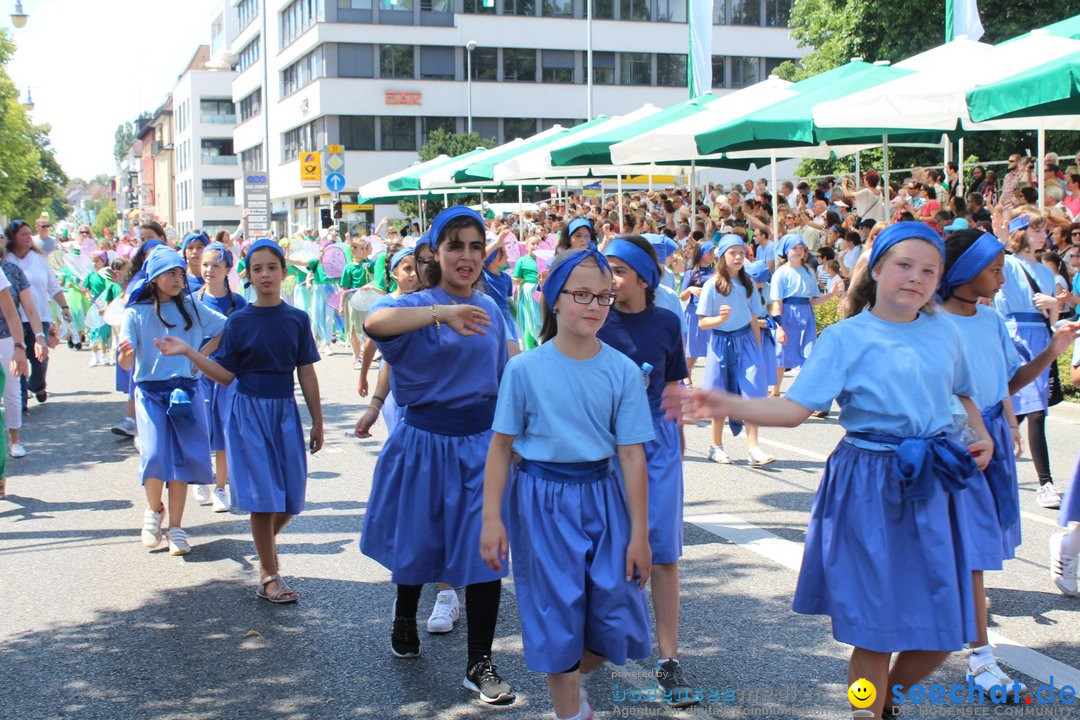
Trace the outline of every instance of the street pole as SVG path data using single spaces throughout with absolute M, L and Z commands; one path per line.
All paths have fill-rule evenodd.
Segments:
M 593 119 L 593 79 L 592 18 L 593 0 L 585 0 L 586 8 L 587 45 L 586 58 L 586 64 L 587 106 L 587 120 Z
M 471 55 L 473 51 L 477 46 L 477 41 L 471 40 L 466 43 L 467 57 L 466 55 L 467 73 L 467 133 L 472 133 L 473 123 L 472 97 L 471 88 Z

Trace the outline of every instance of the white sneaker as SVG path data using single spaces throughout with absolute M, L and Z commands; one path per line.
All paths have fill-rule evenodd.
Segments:
M 1060 591 L 1067 596 L 1075 596 L 1079 595 L 1077 580 L 1078 557 L 1076 555 L 1070 556 L 1062 553 L 1062 543 L 1068 533 L 1060 532 L 1051 537 L 1049 541 L 1050 557 L 1050 572 L 1051 578 Z
M 726 453 L 723 448 L 719 446 L 711 445 L 708 452 L 708 460 L 721 464 L 732 464 L 732 460 Z
M 199 505 L 211 505 L 211 493 L 210 486 L 206 485 L 193 485 L 194 492 L 194 496 Z
M 27 452 L 24 446 L 20 443 L 13 443 L 10 448 L 10 453 L 12 458 L 21 458 L 26 456 Z
M 112 355 L 106 355 L 103 364 L 106 366 L 115 366 L 115 361 Z
M 362 360 L 358 358 L 354 360 L 353 365 L 353 369 L 356 370 L 361 370 L 362 368 Z
M 156 548 L 160 544 L 162 537 L 162 526 L 164 515 L 164 505 L 161 510 L 155 511 L 147 509 L 144 513 L 144 523 L 141 532 L 141 538 L 144 546 L 150 549 Z
M 1014 680 L 1010 677 L 1000 668 L 995 658 L 994 661 L 976 668 L 968 667 L 968 675 L 973 676 L 973 682 L 987 692 L 990 692 L 991 688 L 997 685 L 1004 685 L 1012 690 Z M 1023 683 L 1019 683 L 1020 687 L 1019 694 L 1023 694 L 1027 692 L 1027 686 Z
M 452 590 L 439 592 L 431 614 L 427 622 L 427 629 L 429 633 L 437 634 L 453 631 L 454 623 L 460 618 L 460 605 L 456 592 Z
M 168 530 L 166 534 L 168 538 L 169 554 L 175 556 L 180 556 L 188 554 L 191 550 L 190 544 L 188 543 L 186 530 L 178 527 Z
M 321 349 L 320 354 L 322 356 L 329 356 L 333 354 L 333 350 L 330 344 L 324 344 Z
M 214 512 L 219 513 L 228 512 L 230 508 L 229 501 L 229 497 L 227 491 L 223 488 L 215 487 L 212 494 L 212 506 Z
M 1036 495 L 1036 503 L 1043 508 L 1050 509 L 1060 509 L 1061 496 L 1054 486 L 1053 482 L 1048 482 L 1040 487 Z
M 136 424 L 134 418 L 126 417 L 111 427 L 111 432 L 118 435 L 130 437 L 134 437 L 137 433 Z
M 763 466 L 771 463 L 775 461 L 774 457 L 769 455 L 758 448 L 753 448 L 748 453 L 749 464 L 752 466 Z
M 98 367 L 101 363 L 96 355 L 93 355 L 88 363 L 88 367 Z

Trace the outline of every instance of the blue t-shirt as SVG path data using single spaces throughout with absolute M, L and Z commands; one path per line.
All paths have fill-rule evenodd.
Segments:
M 202 288 L 205 283 L 204 279 L 202 277 L 188 274 L 187 279 L 188 287 L 193 294 L 198 292 Z
M 788 263 L 781 266 L 774 273 L 770 281 L 770 289 L 769 302 L 776 302 L 785 300 L 791 297 L 802 297 L 811 298 L 819 295 L 818 285 L 813 273 L 805 264 L 797 269 Z
M 484 280 L 483 287 L 484 291 L 493 299 L 498 307 L 502 310 L 509 310 L 509 298 L 512 294 L 512 278 L 509 274 L 504 272 L 499 274 L 491 273 L 486 268 L 482 271 Z
M 598 339 L 629 357 L 643 374 L 641 367 L 646 362 L 652 366 L 647 394 L 653 418 L 661 417 L 660 403 L 665 384 L 682 380 L 687 377 L 686 361 L 684 357 L 680 321 L 674 313 L 654 305 L 639 313 L 624 313 L 612 307 L 604 325 L 597 334 Z
M 1055 296 L 1055 283 L 1053 271 L 1040 263 L 1031 263 L 1015 255 L 1006 255 L 1003 270 L 1005 281 L 994 298 L 994 306 L 1007 320 L 1012 313 L 1041 313 L 1032 302 L 1033 293 L 1029 277 L 1033 278 L 1042 293 Z M 1043 324 L 1040 320 L 1036 324 Z
M 975 316 L 960 316 L 942 310 L 941 313 L 956 325 L 968 350 L 965 354 L 973 376 L 975 392 L 972 398 L 982 413 L 1009 397 L 1008 382 L 1023 364 L 1001 316 L 989 306 L 975 305 Z
M 678 292 L 661 283 L 656 289 L 655 294 L 655 304 L 656 306 L 670 311 L 678 317 L 681 333 L 685 334 L 687 330 L 687 323 L 685 315 L 683 313 L 683 307 Z
M 752 288 L 749 299 L 746 295 L 746 288 L 737 278 L 730 281 L 731 291 L 729 295 L 721 295 L 714 282 L 708 283 L 703 289 L 697 308 L 697 314 L 702 317 L 714 317 L 720 314 L 721 307 L 728 306 L 732 309 L 729 316 L 725 322 L 711 329 L 729 332 L 740 329 L 750 324 L 752 320 L 764 312 L 757 290 Z
M 715 270 L 711 267 L 688 270 L 683 276 L 680 290 L 680 294 L 685 291 L 690 287 L 703 287 L 711 278 L 715 274 Z M 688 302 L 688 308 L 697 304 L 698 298 L 690 296 Z
M 812 411 L 827 411 L 835 398 L 841 407 L 839 422 L 847 431 L 876 433 L 900 437 L 931 437 L 950 430 L 953 424 L 950 403 L 951 396 L 972 397 L 977 390 L 965 355 L 963 339 L 956 325 L 941 315 L 920 313 L 915 320 L 905 323 L 889 322 L 866 311 L 829 327 L 820 335 L 812 353 L 787 393 L 786 398 Z
M 317 362 L 320 358 L 312 333 L 310 319 L 304 311 L 282 302 L 274 306 L 259 306 L 250 304 L 229 316 L 215 358 L 220 365 L 238 376 L 250 373 L 292 373 L 299 367 Z
M 187 358 L 180 356 L 163 356 L 152 341 L 156 338 L 168 336 L 178 337 L 197 349 L 203 345 L 206 338 L 214 338 L 222 332 L 227 318 L 211 308 L 188 295 L 184 295 L 182 301 L 192 323 L 191 327 L 185 330 L 185 322 L 175 301 L 160 304 L 161 316 L 173 327 L 167 327 L 158 316 L 151 301 L 142 301 L 126 309 L 122 320 L 120 338 L 130 342 L 135 351 L 134 382 L 167 380 L 173 378 L 195 378 L 193 365 Z
M 587 360 L 575 360 L 562 355 L 551 341 L 512 358 L 507 365 L 499 391 L 493 431 L 515 436 L 512 449 L 522 457 L 531 460 L 566 463 L 598 461 L 614 457 L 618 446 L 643 443 L 655 438 L 641 371 L 629 357 L 602 342 L 599 353 Z
M 498 395 L 500 379 L 508 357 L 505 325 L 501 313 L 493 300 L 482 292 L 474 292 L 467 302 L 486 311 L 492 324 L 483 335 L 463 336 L 445 326 L 437 329 L 434 323 L 401 335 L 380 337 L 367 333 L 383 355 L 384 360 L 392 366 L 391 385 L 396 402 L 401 406 L 439 405 L 451 409 L 459 409 L 493 399 Z M 462 304 L 465 300 L 450 297 L 443 289 L 437 287 L 402 296 L 388 305 L 377 305 L 370 310 L 368 317 L 391 308 Z
M 219 298 L 213 296 L 208 293 L 203 293 L 199 299 L 204 304 L 223 315 L 228 316 L 234 312 L 244 308 L 249 303 L 243 296 L 236 293 L 231 293 L 231 303 L 229 294 Z

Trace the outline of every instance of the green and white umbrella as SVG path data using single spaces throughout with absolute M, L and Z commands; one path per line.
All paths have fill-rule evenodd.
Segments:
M 1054 126 L 1060 128 L 1060 121 L 1072 123 L 1071 129 L 1080 131 L 1080 50 L 995 82 L 977 86 L 965 95 L 971 121 L 980 122 L 1005 119 L 1055 117 Z

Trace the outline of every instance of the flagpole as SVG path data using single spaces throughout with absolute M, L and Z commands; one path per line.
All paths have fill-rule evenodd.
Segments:
M 587 48 L 586 53 L 586 65 L 587 105 L 587 120 L 593 119 L 593 69 L 592 30 L 593 0 L 585 0 L 586 10 L 586 23 L 587 35 L 586 44 Z

